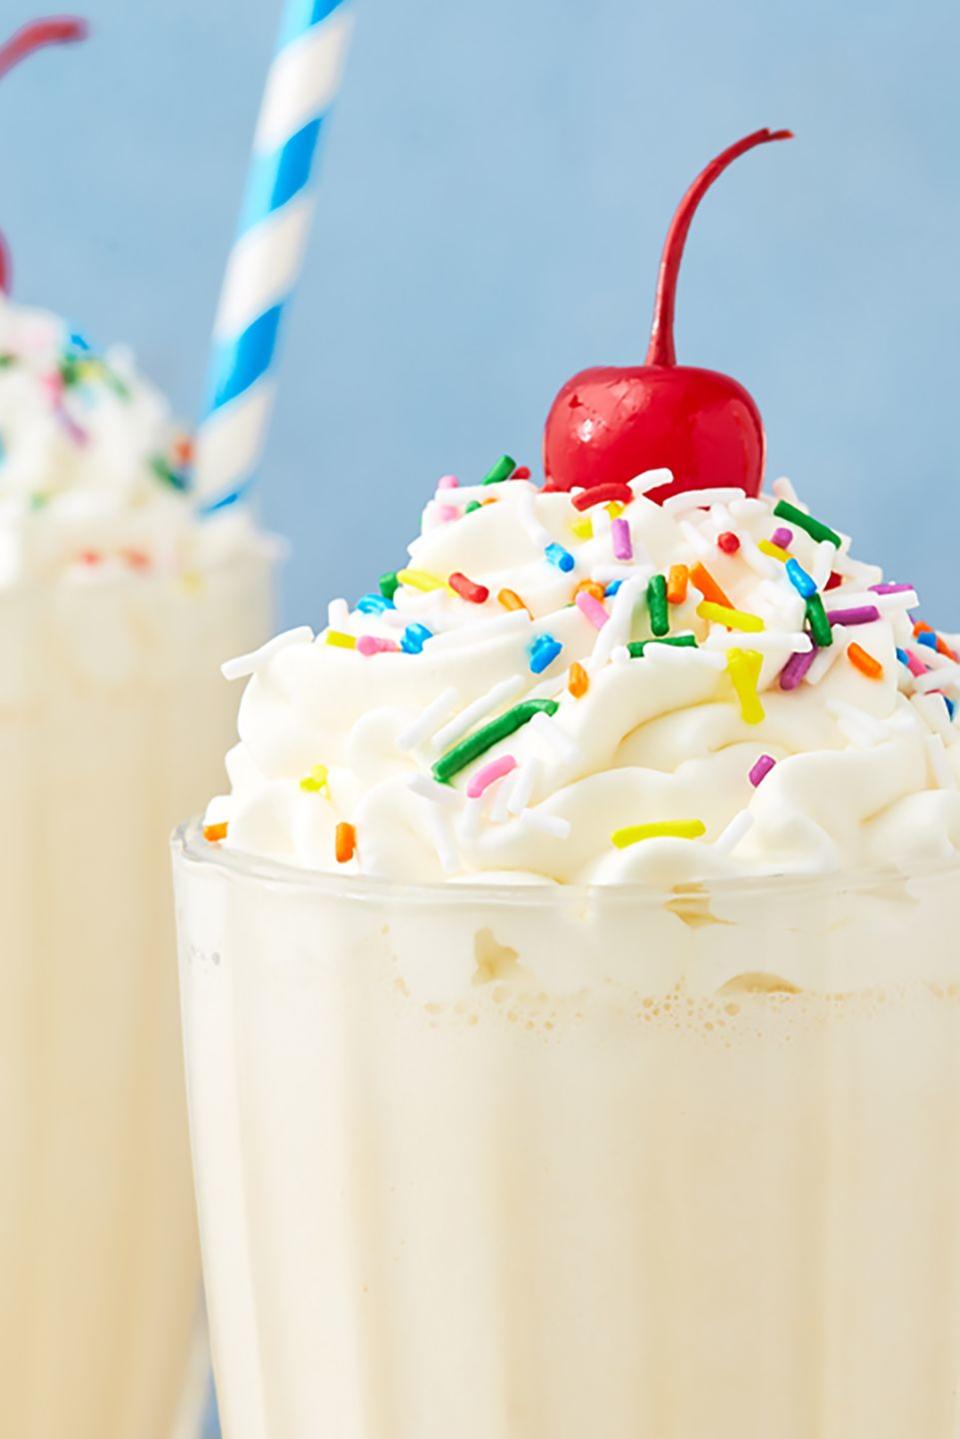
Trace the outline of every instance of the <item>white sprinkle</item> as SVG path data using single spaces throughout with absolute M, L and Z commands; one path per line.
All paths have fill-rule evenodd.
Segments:
M 779 477 L 773 481 L 771 488 L 774 494 L 778 499 L 782 499 L 799 507 L 798 496 L 790 480 L 785 477 Z
M 221 666 L 221 674 L 229 681 L 250 676 L 281 651 L 296 644 L 312 642 L 314 637 L 312 629 L 308 626 L 300 626 L 282 633 L 272 638 L 257 650 L 226 661 Z
M 938 734 L 927 736 L 924 742 L 925 746 L 935 780 L 938 787 L 945 790 L 957 790 L 957 781 L 942 739 Z
M 502 777 L 489 786 L 486 792 L 491 798 L 488 807 L 488 818 L 492 824 L 501 824 L 508 818 L 509 810 L 509 801 L 512 790 L 511 780 L 518 771 L 514 771 L 512 774 Z
M 350 620 L 350 608 L 345 598 L 334 598 L 327 604 L 328 627 L 335 630 L 346 630 Z
M 537 810 L 528 808 L 519 816 L 518 824 L 526 828 L 538 830 L 552 837 L 563 840 L 567 839 L 571 832 L 571 822 L 565 818 L 544 813 Z
M 714 842 L 712 847 L 715 853 L 729 855 L 739 844 L 752 827 L 754 823 L 754 816 L 749 810 L 744 809 L 734 816 Z
M 741 633 L 729 631 L 718 625 L 714 625 L 704 643 L 706 648 L 724 650 L 747 647 L 762 653 L 777 653 L 784 650 L 794 653 L 808 653 L 812 647 L 812 641 L 806 633 L 798 631 L 751 633 L 747 636 Z
M 817 686 L 845 651 L 844 645 L 835 643 L 828 647 L 821 648 L 806 674 L 804 683 Z
M 714 547 L 695 525 L 689 521 L 680 519 L 679 524 L 680 531 L 694 553 L 703 558 L 712 558 L 714 554 Z
M 823 539 L 818 544 L 809 572 L 819 588 L 825 586 L 834 568 L 834 563 L 838 553 L 837 547 L 828 539 Z
M 935 668 L 926 674 L 914 678 L 914 688 L 916 692 L 921 693 L 941 689 L 945 686 L 955 688 L 960 682 L 960 664 L 950 661 L 945 666 Z M 936 652 L 931 652 L 931 656 Z
M 740 553 L 746 564 L 756 573 L 765 579 L 773 579 L 777 577 L 779 566 L 779 562 L 760 551 L 752 537 L 746 533 L 740 533 L 741 548 Z
M 482 815 L 483 795 L 476 799 L 468 799 L 458 822 L 457 831 L 459 840 L 463 844 L 468 844 L 474 841 L 479 833 Z
M 452 824 L 446 812 L 437 805 L 429 803 L 424 812 L 424 823 L 433 840 L 441 866 L 445 874 L 455 873 L 461 868 L 459 852 L 454 837 Z
M 938 694 L 920 695 L 912 697 L 913 706 L 931 729 L 945 741 L 956 741 L 957 733 L 952 724 L 944 697 Z
M 613 599 L 607 624 L 598 632 L 592 653 L 593 664 L 597 667 L 607 660 L 615 648 L 629 640 L 635 606 L 646 587 L 647 577 L 637 574 L 623 582 Z
M 465 636 L 469 638 L 469 644 L 473 646 L 508 633 L 530 628 L 531 619 L 525 610 L 514 610 L 469 624 L 469 626 L 462 625 L 434 637 L 430 643 L 431 654 L 450 648 L 460 649 L 464 644 Z
M 434 804 L 438 804 L 450 808 L 459 808 L 463 798 L 460 792 L 448 785 L 441 784 L 425 774 L 419 774 L 409 778 L 408 787 L 412 792 Z
M 418 718 L 397 737 L 397 746 L 402 751 L 410 751 L 430 737 L 436 730 L 440 724 L 450 713 L 457 701 L 457 691 L 451 687 L 446 690 L 423 710 Z
M 544 550 L 552 541 L 552 537 L 536 517 L 534 491 L 525 485 L 518 499 L 518 516 L 523 527 L 534 546 L 540 550 Z
M 887 728 L 880 722 L 862 710 L 846 702 L 834 699 L 827 701 L 826 708 L 834 717 L 841 732 L 855 745 L 867 747 L 886 741 L 890 738 Z
M 492 687 L 489 691 L 467 706 L 452 720 L 434 734 L 431 744 L 434 751 L 438 753 L 456 742 L 473 728 L 475 724 L 496 707 L 513 698 L 524 687 L 524 678 L 518 674 L 507 678 Z
M 915 608 L 920 604 L 916 591 L 906 591 L 887 594 L 880 594 L 870 591 L 847 592 L 843 587 L 838 587 L 824 595 L 824 603 L 831 607 L 854 607 L 872 605 L 882 613 L 893 613 Z
M 508 809 L 511 814 L 517 815 L 527 808 L 535 788 L 541 769 L 541 762 L 535 757 L 531 757 L 519 766 L 513 777 L 508 799 Z
M 660 468 L 643 472 L 627 482 L 636 495 L 643 495 L 665 484 L 671 483 L 674 477 L 672 471 L 667 468 Z
M 909 647 L 923 660 L 930 670 L 942 671 L 953 667 L 956 662 L 946 655 L 941 654 L 930 646 L 920 644 L 918 637 L 912 636 L 912 641 Z
M 744 489 L 737 487 L 719 487 L 682 492 L 664 500 L 662 507 L 665 512 L 675 517 L 697 509 L 705 509 L 718 504 L 726 504 L 746 497 Z
M 606 585 L 615 581 L 641 575 L 645 584 L 654 572 L 652 566 L 639 566 L 635 563 L 614 561 L 610 563 L 591 567 L 590 578 L 601 584 Z
M 510 480 L 499 483 L 486 485 L 461 486 L 437 491 L 434 497 L 441 504 L 455 506 L 465 505 L 474 501 L 481 501 L 485 499 L 509 497 L 511 501 L 519 497 L 524 491 L 535 494 L 536 488 L 531 481 Z
M 557 723 L 556 718 L 541 712 L 534 715 L 528 725 L 529 731 L 540 738 L 561 761 L 573 759 L 579 751 L 576 744 Z

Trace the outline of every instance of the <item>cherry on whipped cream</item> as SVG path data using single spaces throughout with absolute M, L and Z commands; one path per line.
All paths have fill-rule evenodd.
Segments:
M 674 341 L 674 319 L 677 278 L 690 223 L 704 195 L 723 171 L 742 154 L 756 146 L 792 137 L 791 131 L 762 129 L 736 142 L 709 163 L 686 192 L 671 222 L 662 254 L 649 349 L 644 366 L 596 367 L 581 371 L 563 386 L 553 403 L 546 423 L 543 454 L 548 488 L 561 490 L 625 483 L 644 471 L 668 467 L 674 479 L 648 493 L 658 503 L 676 493 L 710 487 L 741 487 L 749 496 L 759 493 L 763 477 L 765 437 L 758 406 L 738 381 L 717 371 L 677 365 Z

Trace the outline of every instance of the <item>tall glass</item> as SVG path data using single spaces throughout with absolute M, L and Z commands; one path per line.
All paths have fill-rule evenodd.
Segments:
M 167 835 L 173 818 L 221 783 L 223 753 L 235 728 L 235 697 L 217 673 L 217 661 L 262 642 L 270 622 L 270 559 L 253 552 L 190 576 L 129 573 L 19 586 L 0 592 L 0 811 L 5 837 L 0 875 L 0 1433 L 13 1439 L 169 1439 L 177 1422 L 197 1319 L 199 1280 L 168 897 Z
M 405 886 L 313 875 L 216 851 L 188 828 L 174 841 L 188 1088 L 213 1352 L 226 1439 L 628 1439 L 955 1439 L 960 1411 L 960 946 L 956 921 L 960 866 L 906 876 L 876 874 L 706 885 L 660 897 L 646 890 Z

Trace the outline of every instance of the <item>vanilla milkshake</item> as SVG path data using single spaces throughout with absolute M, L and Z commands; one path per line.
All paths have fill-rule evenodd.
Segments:
M 187 442 L 177 436 L 163 401 L 120 349 L 100 353 L 56 317 L 0 301 L 0 797 L 8 838 L 0 879 L 0 1203 L 0 1429 L 20 1439 L 169 1439 L 180 1402 L 197 1315 L 199 1283 L 167 911 L 166 831 L 174 816 L 215 781 L 236 708 L 214 670 L 225 654 L 260 641 L 269 622 L 270 550 L 240 512 L 201 522 L 186 491 Z
M 735 486 L 682 489 L 661 469 L 622 483 L 547 492 L 504 457 L 479 486 L 440 482 L 404 564 L 352 604 L 334 601 L 324 630 L 295 629 L 226 668 L 248 681 L 228 770 L 232 788 L 175 842 L 189 1100 L 214 1359 L 226 1439 L 573 1439 L 655 1435 L 659 1439 L 952 1439 L 960 1419 L 960 947 L 952 936 L 960 872 L 960 751 L 955 715 L 960 667 L 951 639 L 916 621 L 917 593 L 851 555 L 850 540 L 804 506 L 785 481 L 757 496 Z

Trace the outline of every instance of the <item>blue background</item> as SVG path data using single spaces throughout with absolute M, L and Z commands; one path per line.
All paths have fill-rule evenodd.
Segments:
M 763 124 L 792 126 L 799 138 L 743 158 L 710 196 L 695 222 L 680 288 L 679 358 L 729 371 L 750 387 L 766 417 L 771 472 L 788 472 L 817 513 L 855 534 L 859 551 L 923 585 L 929 615 L 951 625 L 956 511 L 960 188 L 956 70 L 960 10 L 945 1 L 661 0 L 485 0 L 358 0 L 358 25 L 342 101 L 328 129 L 319 213 L 304 279 L 285 334 L 282 388 L 262 486 L 262 514 L 297 543 L 285 580 L 285 619 L 317 621 L 331 592 L 354 595 L 399 557 L 435 478 L 448 469 L 474 480 L 502 450 L 536 464 L 542 420 L 557 386 L 582 365 L 643 358 L 660 243 L 674 204 L 699 166 L 726 142 Z M 185 415 L 195 414 L 203 388 L 206 346 L 280 0 L 96 0 L 86 7 L 96 32 L 86 48 L 38 56 L 0 85 L 1 220 L 15 252 L 18 296 L 63 310 L 100 340 L 128 338 Z M 9 29 L 31 13 L 3 0 Z
M 261 493 L 264 518 L 297 542 L 285 579 L 285 619 L 316 622 L 330 593 L 355 594 L 399 558 L 434 478 L 448 469 L 474 480 L 503 449 L 536 464 L 542 420 L 559 383 L 584 364 L 642 359 L 660 245 L 673 206 L 698 168 L 725 143 L 763 124 L 792 126 L 798 140 L 746 156 L 710 196 L 693 230 L 679 299 L 679 357 L 736 374 L 756 395 L 767 423 L 771 472 L 787 471 L 818 514 L 855 534 L 860 553 L 923 585 L 931 617 L 960 624 L 955 598 L 960 179 L 956 74 L 960 10 L 945 0 L 804 0 L 660 0 L 485 0 L 362 0 L 345 90 L 327 137 L 318 220 L 303 282 L 287 327 L 282 388 Z M 207 340 L 279 7 L 270 0 L 92 0 L 93 40 L 83 50 L 41 55 L 0 86 L 1 219 L 15 251 L 18 296 L 62 310 L 99 339 L 127 338 L 188 417 L 200 405 Z M 7 29 L 30 14 L 3 0 Z

